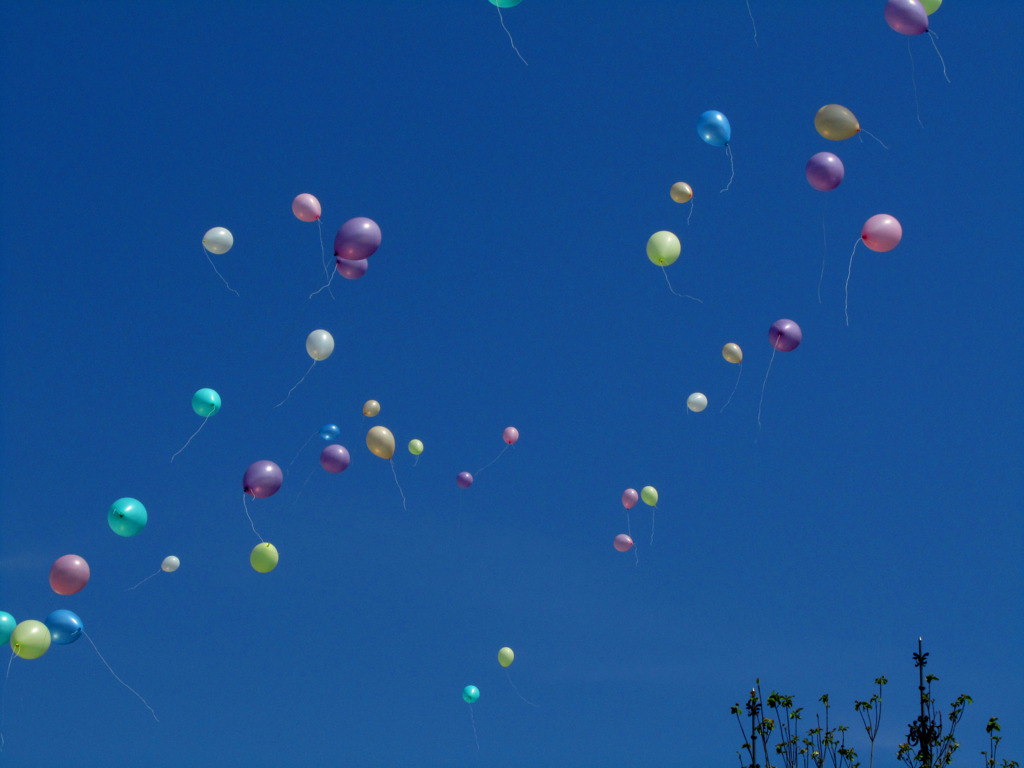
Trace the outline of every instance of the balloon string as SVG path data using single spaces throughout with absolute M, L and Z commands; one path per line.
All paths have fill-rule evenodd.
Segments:
M 846 325 L 849 326 L 848 305 L 848 289 L 851 273 L 852 275 L 852 267 L 853 259 L 856 249 L 856 248 L 860 241 L 859 238 L 855 243 L 854 248 L 851 254 L 849 265 L 848 274 L 846 281 L 846 290 L 845 288 L 846 297 L 844 307 L 844 311 L 846 318 Z
M 148 576 L 141 581 L 135 585 L 123 591 L 130 591 L 135 589 L 150 579 L 158 575 L 161 571 L 159 570 L 154 573 Z
M 918 91 L 916 83 L 915 65 L 910 43 L 910 39 L 908 36 L 907 41 L 907 47 L 911 65 L 911 77 L 915 99 L 915 103 L 917 118 L 920 126 L 924 128 L 920 115 L 920 108 L 919 104 Z
M 509 672 L 507 668 L 505 670 L 506 676 L 509 682 L 513 689 L 522 701 L 534 707 L 539 707 L 539 705 L 527 699 L 522 695 L 517 687 L 512 680 Z
M 654 535 L 654 531 L 655 513 L 657 508 L 656 506 L 652 508 L 652 525 L 651 530 L 650 545 L 653 545 Z
M 396 484 L 399 490 L 402 497 L 403 503 L 403 510 L 407 511 L 406 498 L 398 480 L 393 459 L 389 459 L 389 463 L 391 467 Z
M 499 14 L 499 18 L 502 26 L 509 38 L 511 46 L 525 65 L 529 66 L 525 59 L 516 47 L 509 31 L 505 25 L 501 11 L 501 5 L 496 4 L 497 9 Z
M 739 370 L 735 385 L 729 397 L 726 402 L 720 410 L 722 413 L 731 401 L 734 395 L 738 388 L 739 381 L 742 374 L 742 362 L 739 365 Z
M 265 541 L 261 535 L 256 530 L 252 519 L 248 511 L 247 507 L 247 503 L 245 497 L 247 493 L 243 492 L 243 507 L 246 515 L 249 520 L 251 526 L 253 531 L 257 536 L 260 539 L 261 543 L 265 543 Z M 254 500 L 256 498 L 254 494 L 253 496 Z
M 510 444 L 506 444 L 505 448 L 490 462 L 483 467 L 477 470 L 473 475 L 478 475 L 485 469 L 486 469 L 498 461 L 503 455 L 511 446 Z
M 730 161 L 730 166 L 731 172 L 729 180 L 725 188 L 719 191 L 723 193 L 729 190 L 734 179 L 735 174 L 734 169 L 733 155 L 732 154 L 730 145 L 726 142 L 725 148 Z
M 312 438 L 316 436 L 319 432 L 314 431 L 306 440 L 298 450 L 289 463 L 287 468 L 290 468 L 294 463 L 298 456 L 306 446 Z
M 943 74 L 948 84 L 951 83 L 947 73 L 945 62 L 937 46 L 936 40 L 938 36 L 934 31 L 928 29 L 928 33 L 936 53 L 939 57 L 943 70 Z
M 280 402 L 273 407 L 279 407 L 285 403 L 290 397 L 290 396 L 299 385 L 304 382 L 306 378 L 312 370 L 315 365 L 317 361 L 315 359 L 312 364 L 303 376 L 289 391 L 285 398 Z
M 864 133 L 870 136 L 878 142 L 884 149 L 888 150 L 890 148 L 883 143 L 880 139 L 870 132 L 862 128 L 858 129 L 858 133 Z
M 231 288 L 227 281 L 220 273 L 217 269 L 209 255 L 208 250 L 203 246 L 204 253 L 205 253 L 208 260 L 215 272 L 220 278 L 224 283 L 227 288 L 233 292 L 236 296 L 240 296 L 237 290 Z
M 691 207 L 687 218 L 687 224 L 689 227 L 690 223 L 690 219 L 691 221 L 694 206 L 692 198 L 691 197 L 690 204 Z
M 679 293 L 673 288 L 668 276 L 667 271 L 663 265 L 662 268 L 666 281 L 671 292 L 676 296 L 684 298 L 688 298 L 695 301 L 699 303 L 703 303 L 702 300 L 688 295 L 684 295 Z
M 201 430 L 210 417 L 208 415 L 200 425 L 198 429 L 197 429 L 183 446 L 176 452 L 172 456 L 170 461 L 173 463 L 174 459 L 183 451 L 185 450 L 194 438 Z
M 474 738 L 476 745 L 477 750 L 479 751 L 480 747 L 476 729 L 475 726 L 475 720 L 473 714 L 472 703 L 469 706 L 470 711 L 471 723 L 473 731 Z
M 328 280 L 328 287 L 333 278 L 330 274 L 328 268 L 323 241 L 322 224 L 320 217 L 318 217 L 317 220 L 322 260 L 322 264 L 324 268 L 325 276 Z M 333 292 L 329 291 L 332 299 L 334 299 Z
M 310 479 L 316 471 L 315 466 L 307 476 L 305 481 L 300 489 L 298 494 L 294 497 L 292 501 L 289 505 L 288 510 L 289 510 L 297 503 Z
M 761 428 L 761 414 L 765 389 L 766 384 L 775 355 L 778 349 L 773 345 L 773 351 L 765 377 L 762 385 L 761 398 L 759 403 L 757 419 L 759 432 Z
M 6 699 L 5 695 L 6 691 L 6 685 L 8 680 L 11 667 L 15 654 L 12 648 L 5 678 L 3 689 L 0 689 L 0 752 L 3 752 L 4 742 L 2 729 L 5 715 L 5 709 Z
M 750 6 L 749 0 L 747 0 L 746 4 L 747 6 L 748 14 L 750 17 L 753 28 L 754 34 L 755 47 L 759 47 L 757 36 L 757 30 L 753 15 Z
M 334 278 L 335 274 L 338 274 L 336 269 L 335 272 L 329 276 L 327 283 L 326 283 L 314 292 L 310 294 L 309 299 L 321 292 L 325 289 L 329 289 L 329 287 Z M 333 293 L 329 291 L 329 292 L 333 300 Z
M 418 463 L 419 458 L 418 454 L 415 458 L 414 463 L 412 466 L 412 467 L 416 467 Z
M 631 539 L 632 537 L 631 533 L 630 520 L 630 514 L 628 509 L 626 509 L 627 525 L 627 535 L 629 535 Z
M 159 722 L 154 710 L 139 693 L 125 683 L 119 678 L 99 651 L 92 639 L 83 629 L 82 633 L 89 641 L 99 657 L 117 681 L 138 697 L 150 711 L 155 721 Z
M 822 262 L 817 291 L 819 304 L 822 303 L 821 294 L 821 288 L 825 266 L 825 262 L 827 254 L 827 235 L 825 215 L 827 204 L 827 198 L 823 199 L 822 220 L 823 242 L 823 253 Z

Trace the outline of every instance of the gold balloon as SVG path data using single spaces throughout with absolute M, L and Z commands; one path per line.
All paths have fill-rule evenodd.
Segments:
M 393 434 L 386 428 L 382 426 L 375 426 L 368 431 L 366 439 L 367 446 L 373 454 L 383 459 L 390 460 L 394 454 L 395 446 L 395 440 Z
M 381 408 L 380 403 L 374 400 L 368 400 L 363 406 L 363 414 L 367 417 L 374 417 L 378 415 Z
M 842 106 L 835 104 L 831 104 L 822 107 L 817 113 L 814 121 L 816 129 L 820 135 L 826 139 L 836 141 L 844 140 L 853 136 L 861 130 L 857 119 L 851 111 Z
M 672 200 L 678 203 L 685 203 L 690 201 L 693 196 L 693 191 L 689 184 L 682 182 L 675 182 L 670 189 L 670 195 Z
M 742 362 L 742 351 L 738 344 L 732 343 L 728 343 L 723 347 L 722 352 L 723 357 L 728 363 L 738 364 Z

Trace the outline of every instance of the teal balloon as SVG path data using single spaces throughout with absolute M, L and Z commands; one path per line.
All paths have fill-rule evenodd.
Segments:
M 496 6 L 500 8 L 508 8 L 513 7 L 519 4 L 522 0 L 489 0 L 491 4 Z
M 475 702 L 479 699 L 480 693 L 479 689 L 476 686 L 468 685 L 463 689 L 462 696 L 466 702 L 471 704 Z
M 724 146 L 729 143 L 731 136 L 731 126 L 725 115 L 719 111 L 709 110 L 701 114 L 697 127 L 697 132 L 701 139 L 714 146 Z
M 204 388 L 199 390 L 193 395 L 192 402 L 192 407 L 195 413 L 202 417 L 209 417 L 217 413 L 221 407 L 221 399 L 219 395 L 214 389 Z
M 111 529 L 120 536 L 129 537 L 136 535 L 146 525 L 148 518 L 146 509 L 142 503 L 133 498 L 124 497 L 114 502 L 108 513 L 108 522 Z
M 0 611 L 0 644 L 6 644 L 9 640 L 17 624 L 15 618 L 10 614 L 6 612 Z
M 84 630 L 81 618 L 70 610 L 58 609 L 47 616 L 44 623 L 50 632 L 52 642 L 58 644 L 69 644 L 79 639 Z

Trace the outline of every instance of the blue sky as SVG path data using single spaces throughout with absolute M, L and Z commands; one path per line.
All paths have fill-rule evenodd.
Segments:
M 492 4 L 464 2 L 2 4 L 3 387 L 0 608 L 23 620 L 72 609 L 112 669 L 152 706 L 160 722 L 112 676 L 87 641 L 52 648 L 38 661 L 13 660 L 3 684 L 3 759 L 10 764 L 285 766 L 734 765 L 741 738 L 728 710 L 759 679 L 811 709 L 827 690 L 838 718 L 855 727 L 854 704 L 888 676 L 877 761 L 889 765 L 917 706 L 912 652 L 923 635 L 942 703 L 966 691 L 975 699 L 959 729 L 963 762 L 978 761 L 988 717 L 1001 717 L 1006 758 L 1022 756 L 1022 362 L 1021 38 L 1024 10 L 1008 3 L 947 1 L 931 19 L 951 83 L 928 39 L 898 36 L 883 21 L 884 2 L 770 3 L 745 2 L 535 2 L 502 11 L 518 57 Z M 325 248 L 344 221 L 362 215 L 378 222 L 384 239 L 362 280 L 324 283 L 318 228 L 291 215 L 291 199 L 304 191 L 320 199 Z M 281 551 L 273 574 L 254 573 L 240 481 L 248 464 L 265 458 L 286 471 L 279 493 L 247 503 L 256 528 Z M 864 220 L 880 212 L 899 218 L 904 239 L 888 254 L 856 248 L 849 288 L 849 327 L 843 309 L 848 261 Z M 880 140 L 826 141 L 813 130 L 818 107 L 842 103 Z M 49 564 L 68 552 L 86 558 L 93 576 L 81 593 L 61 598 L 48 588 Z M 144 502 L 150 522 L 135 538 L 116 537 L 105 522 L 108 506 L 125 495 Z M 838 190 L 817 193 L 803 176 L 808 157 L 834 151 L 847 169 Z M 622 490 L 656 486 L 660 504 L 631 510 L 636 553 L 616 553 L 611 540 L 626 529 Z M 320 469 L 318 428 L 336 422 L 353 462 L 338 476 Z M 697 138 L 697 117 L 712 108 L 731 120 L 735 181 L 725 152 Z M 666 270 L 679 299 L 644 253 L 648 236 L 663 229 L 679 235 L 683 255 Z M 173 463 L 169 460 L 201 423 L 189 400 L 201 386 L 218 390 L 224 405 Z M 781 317 L 801 324 L 802 346 L 771 361 L 768 326 Z M 334 334 L 336 349 L 275 409 L 310 365 L 304 338 L 321 327 Z M 365 433 L 379 423 L 396 435 L 395 469 L 407 510 L 388 463 L 366 450 Z M 213 260 L 237 296 L 213 272 L 199 242 L 214 225 L 232 230 L 235 247 Z M 692 214 L 667 194 L 677 180 L 695 189 Z M 182 567 L 128 591 L 174 553 Z M 726 341 L 744 348 L 742 375 L 720 355 Z M 505 426 L 518 427 L 521 440 L 480 473 L 501 451 Z M 507 679 L 495 656 L 505 645 L 517 653 Z M 707 394 L 704 413 L 687 412 L 688 394 Z M 472 710 L 459 695 L 467 683 L 482 691 Z M 417 462 L 403 447 L 414 437 L 426 445 Z M 369 398 L 383 406 L 374 420 L 360 413 Z M 477 473 L 469 490 L 454 483 L 461 470 Z

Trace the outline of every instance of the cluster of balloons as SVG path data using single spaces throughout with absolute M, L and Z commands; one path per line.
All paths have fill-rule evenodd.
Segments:
M 642 500 L 647 506 L 656 507 L 659 498 L 658 491 L 652 486 L 644 486 L 639 492 L 632 488 L 628 488 L 622 493 L 621 500 L 622 505 L 627 512 L 627 528 L 629 528 L 628 517 L 628 511 L 634 507 L 638 501 Z M 614 536 L 613 547 L 620 552 L 626 552 L 633 548 L 634 541 L 630 533 L 622 533 Z

